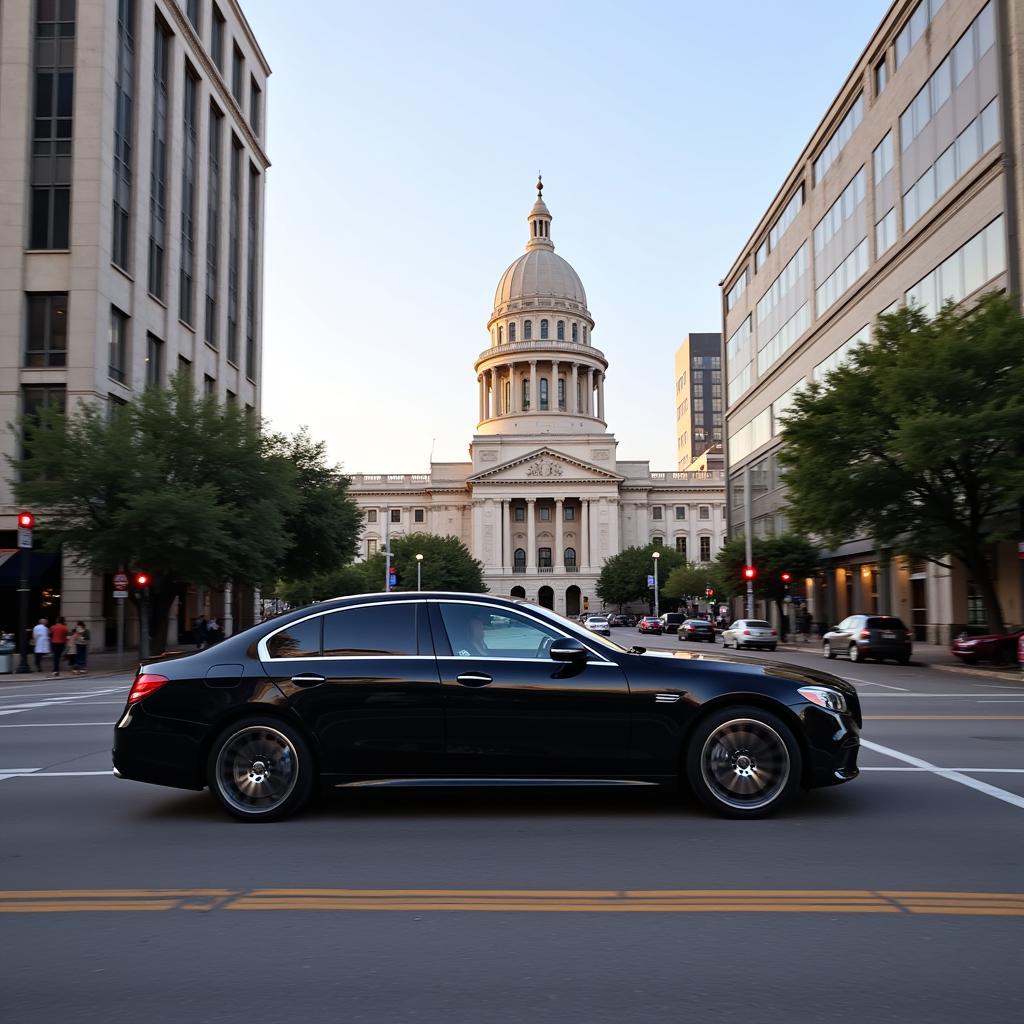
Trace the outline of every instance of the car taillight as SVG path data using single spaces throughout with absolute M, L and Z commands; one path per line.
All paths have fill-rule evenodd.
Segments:
M 905 633 L 905 639 L 909 641 L 912 640 L 912 632 L 908 630 Z
M 151 694 L 169 682 L 168 678 L 161 675 L 149 673 L 142 673 L 135 678 L 127 699 L 129 705 Z
M 861 639 L 870 639 L 870 630 L 866 628 L 861 630 L 859 635 Z
M 778 635 L 777 634 L 777 631 L 774 629 L 771 630 L 771 635 L 774 636 Z
M 743 632 L 744 635 L 751 635 L 751 630 L 749 629 L 744 629 Z

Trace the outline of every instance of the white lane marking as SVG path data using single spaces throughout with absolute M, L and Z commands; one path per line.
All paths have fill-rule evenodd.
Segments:
M 952 769 L 943 769 L 924 760 L 861 738 L 861 745 L 866 748 L 927 771 L 981 792 L 1024 810 L 1024 797 L 999 788 Z
M 0 774 L 15 774 L 30 773 L 38 771 L 38 768 L 0 768 Z
M 73 777 L 96 776 L 101 776 L 114 777 L 112 768 L 101 771 L 69 771 L 65 772 L 57 771 L 53 772 L 43 771 L 34 771 L 30 773 L 23 773 L 6 775 L 0 772 L 0 781 L 9 778 Z
M 101 696 L 115 691 L 108 688 L 87 693 L 74 697 L 54 697 L 41 701 L 8 707 L 0 711 L 0 716 L 8 716 L 42 708 L 54 708 L 73 703 L 91 697 Z
M 898 687 L 887 684 L 883 684 L 872 680 L 865 680 L 852 677 L 844 677 L 850 682 L 865 685 L 879 686 L 885 689 L 904 692 L 908 692 L 907 688 Z
M 1005 699 L 1003 700 L 979 700 L 978 703 L 983 704 L 1020 704 L 1024 703 L 1024 700 Z
M 0 729 L 43 728 L 66 727 L 100 726 L 113 728 L 116 722 L 60 722 L 58 723 L 20 723 L 0 724 Z
M 1024 774 L 1024 768 L 942 768 L 938 771 L 950 772 L 949 771 L 975 774 L 982 773 L 1011 774 Z M 874 766 L 859 766 L 861 771 L 903 772 L 910 773 L 929 773 L 930 769 L 916 767 Z

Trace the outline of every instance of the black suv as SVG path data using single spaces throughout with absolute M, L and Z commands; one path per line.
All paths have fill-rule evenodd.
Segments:
M 677 633 L 681 624 L 685 621 L 685 616 L 681 613 L 665 613 L 660 616 L 664 633 Z
M 912 634 L 900 619 L 892 616 L 856 614 L 848 617 L 824 635 L 822 653 L 827 658 L 832 659 L 841 654 L 846 654 L 854 662 L 871 659 L 881 661 L 891 659 L 903 664 L 909 663 L 912 653 Z

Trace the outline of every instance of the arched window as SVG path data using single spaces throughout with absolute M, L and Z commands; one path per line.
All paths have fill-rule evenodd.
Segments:
M 558 404 L 558 408 L 563 411 L 566 407 L 566 394 L 565 387 L 566 383 L 563 378 L 559 378 L 557 384 Z
M 563 341 L 565 337 L 565 322 L 561 320 L 557 322 L 556 334 L 557 340 Z
M 544 377 L 539 380 L 539 394 L 540 392 L 539 402 L 540 410 L 547 410 L 549 407 L 549 398 L 548 379 Z
M 510 322 L 508 326 L 509 332 L 509 342 L 512 343 L 516 341 L 516 322 Z
M 526 562 L 526 554 L 525 550 L 521 548 L 517 548 L 514 552 L 514 559 L 513 572 L 525 572 Z
M 573 343 L 578 343 L 578 324 L 575 322 L 573 322 L 571 328 L 571 339 Z
M 550 547 L 540 547 L 538 550 L 538 568 L 551 568 L 552 564 L 552 556 Z
M 524 340 L 532 340 L 532 320 L 526 320 L 523 325 L 524 329 L 523 332 Z
M 523 381 L 523 412 L 526 412 L 530 407 L 530 383 L 524 376 Z
M 504 339 L 503 332 L 503 327 L 499 325 L 498 328 L 498 335 L 497 333 L 498 340 L 498 344 L 501 345 Z
M 652 545 L 659 548 L 663 546 L 663 538 L 659 536 L 652 537 Z
M 576 550 L 572 547 L 567 547 L 564 552 L 564 564 L 566 568 L 574 569 L 576 566 Z
M 543 318 L 540 322 L 540 336 L 541 340 L 547 340 L 549 332 L 549 321 Z

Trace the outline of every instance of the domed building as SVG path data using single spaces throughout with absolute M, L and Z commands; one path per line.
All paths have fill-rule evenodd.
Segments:
M 579 274 L 556 252 L 551 236 L 552 217 L 537 182 L 537 199 L 528 215 L 529 234 L 525 251 L 500 276 L 488 324 L 489 344 L 474 362 L 480 408 L 468 463 L 432 463 L 427 474 L 354 474 L 350 493 L 365 514 L 360 556 L 367 558 L 385 545 L 386 537 L 419 532 L 458 536 L 484 565 L 486 585 L 494 593 L 525 598 L 568 615 L 602 607 L 594 589 L 604 561 L 627 546 L 657 543 L 681 552 L 694 563 L 713 559 L 725 538 L 723 472 L 651 472 L 647 461 L 617 461 L 617 441 L 606 425 L 604 384 L 610 361 L 593 343 L 595 324 Z

